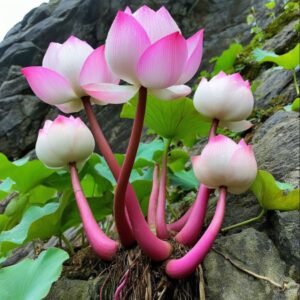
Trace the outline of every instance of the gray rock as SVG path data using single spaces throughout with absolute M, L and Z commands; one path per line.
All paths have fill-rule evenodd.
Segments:
M 292 177 L 288 174 L 295 172 L 298 167 L 300 155 L 299 150 L 300 143 L 299 136 L 300 131 L 299 130 L 300 123 L 299 122 L 299 113 L 293 112 L 278 111 L 265 122 L 256 132 L 253 138 L 254 150 L 258 164 L 259 169 L 265 170 L 271 173 L 278 180 L 284 181 L 287 178 Z M 299 179 L 295 182 L 289 182 L 292 184 L 299 185 Z
M 299 287 L 292 279 L 286 276 L 287 269 L 285 262 L 281 260 L 278 252 L 275 246 L 265 233 L 259 232 L 251 228 L 249 228 L 239 233 L 217 239 L 214 247 L 219 251 L 241 267 L 257 274 L 268 278 L 281 285 L 287 281 L 289 288 L 285 292 L 264 280 L 258 279 L 244 272 L 233 265 L 221 255 L 213 251 L 209 253 L 203 263 L 206 281 L 207 282 L 206 291 L 207 299 L 229 300 L 250 300 L 255 299 L 259 300 L 276 299 L 297 300 L 297 291 Z
M 54 284 L 51 289 L 45 300 L 74 300 L 72 299 L 81 300 L 88 300 L 86 299 L 95 300 L 96 296 L 95 284 L 93 280 L 86 281 L 84 280 L 70 280 L 66 278 L 62 278 Z
M 300 211 L 282 212 L 277 211 L 272 214 L 271 221 L 272 226 L 269 227 L 269 233 L 276 245 L 278 249 L 280 254 L 289 266 L 290 268 L 290 276 L 294 277 L 295 279 L 300 280 L 300 216 Z
M 296 93 L 295 88 L 293 82 L 293 75 L 291 71 L 275 68 L 266 69 L 268 70 L 263 69 L 259 76 L 254 80 L 258 85 L 257 89 L 256 89 L 254 94 L 255 100 L 255 107 L 261 109 L 266 109 L 277 104 L 282 104 L 286 105 L 291 103 L 296 97 Z

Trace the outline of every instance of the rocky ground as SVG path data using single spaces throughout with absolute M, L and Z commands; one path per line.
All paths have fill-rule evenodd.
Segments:
M 25 154 L 33 148 L 37 130 L 46 118 L 57 113 L 34 97 L 20 73 L 20 66 L 39 65 L 49 41 L 63 42 L 71 33 L 86 40 L 94 46 L 104 41 L 106 32 L 117 9 L 124 6 L 120 1 L 98 1 L 94 0 L 80 1 L 62 0 L 50 1 L 49 5 L 44 4 L 32 11 L 10 31 L 0 46 L 0 150 L 12 158 L 17 158 Z M 296 300 L 299 296 L 300 268 L 300 211 L 284 212 L 274 211 L 269 213 L 259 222 L 221 234 L 202 266 L 204 274 L 203 282 L 207 300 L 261 300 L 276 299 Z M 255 66 L 254 74 L 248 67 L 244 70 L 258 85 L 255 93 L 256 107 L 253 116 L 255 127 L 245 136 L 253 144 L 259 167 L 273 174 L 276 180 L 287 182 L 299 187 L 299 112 L 284 112 L 283 106 L 292 102 L 296 96 L 291 72 L 274 69 L 271 65 Z M 272 21 L 263 14 L 263 1 L 201 1 L 182 0 L 178 1 L 142 1 L 156 7 L 165 4 L 188 36 L 199 27 L 205 27 L 206 31 L 203 69 L 208 67 L 208 59 L 218 54 L 237 38 L 245 45 L 250 42 L 250 30 L 245 20 L 251 6 L 256 7 L 258 23 L 264 28 Z M 47 299 L 51 300 L 86 299 L 98 299 L 99 285 L 102 279 L 96 274 L 91 273 L 84 278 L 70 276 L 66 272 L 63 278 L 54 285 Z M 112 105 L 98 108 L 97 115 L 115 151 L 125 151 L 131 121 L 119 120 L 120 107 Z M 229 196 L 224 226 L 234 224 L 258 215 L 261 209 L 251 192 L 238 197 Z M 280 54 L 293 48 L 297 39 L 297 34 L 294 30 L 295 18 L 291 18 L 282 25 L 278 26 L 265 43 L 265 50 L 276 50 Z M 215 203 L 213 198 L 209 206 L 207 221 L 212 217 Z M 181 299 L 198 299 L 199 287 L 195 288 L 193 295 Z M 134 0 L 126 2 L 134 8 L 140 5 L 141 1 Z M 203 143 L 199 142 L 194 151 L 200 151 Z M 167 295 L 160 299 L 168 299 Z

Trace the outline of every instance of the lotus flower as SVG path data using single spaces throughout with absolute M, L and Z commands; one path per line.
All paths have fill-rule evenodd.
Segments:
M 83 86 L 91 83 L 103 83 L 104 90 L 107 85 L 114 84 L 118 90 L 122 90 L 122 86 L 118 86 L 119 80 L 109 69 L 105 60 L 104 53 L 105 46 L 101 46 L 95 50 L 85 42 L 73 36 L 72 36 L 62 44 L 56 43 L 50 43 L 43 59 L 42 66 L 35 66 L 23 68 L 22 72 L 26 78 L 31 88 L 38 98 L 47 103 L 55 106 L 63 112 L 68 113 L 80 111 L 83 107 L 80 97 L 88 95 L 88 91 Z M 128 101 L 133 95 L 127 88 L 125 92 L 117 100 L 111 92 L 105 92 L 105 100 L 93 98 L 92 101 L 97 104 L 120 103 Z
M 161 99 L 173 99 L 184 96 L 190 93 L 191 89 L 184 84 L 192 78 L 198 69 L 202 58 L 203 30 L 201 30 L 186 40 L 182 35 L 177 25 L 167 10 L 163 7 L 156 11 L 154 11 L 147 6 L 143 6 L 133 13 L 128 7 L 124 12 L 119 11 L 109 31 L 106 42 L 105 55 L 108 64 L 112 71 L 120 78 L 127 82 L 132 84 L 132 86 L 127 85 L 128 92 L 132 92 L 133 88 L 137 92 L 140 86 L 144 86 L 155 96 Z M 92 84 L 85 87 L 89 89 L 90 94 L 97 98 L 105 99 L 108 86 L 100 84 Z M 109 85 L 116 94 L 122 96 L 117 85 Z M 125 92 L 125 86 L 122 91 Z
M 194 105 L 197 111 L 209 118 L 214 119 L 218 119 L 221 127 L 226 127 L 231 130 L 237 132 L 246 130 L 252 126 L 251 122 L 244 120 L 251 114 L 254 104 L 254 99 L 251 91 L 249 81 L 244 81 L 239 72 L 231 75 L 227 75 L 223 72 L 221 72 L 209 81 L 205 78 L 202 79 L 194 95 Z
M 62 168 L 67 167 L 71 163 L 76 163 L 77 167 L 80 168 L 92 153 L 94 149 L 95 145 L 94 139 L 92 134 L 86 125 L 82 122 L 80 118 L 68 117 L 70 118 L 60 115 L 53 121 L 47 120 L 42 129 L 40 129 L 36 145 L 36 153 L 38 158 L 49 168 Z
M 192 159 L 194 172 L 198 180 L 207 186 L 211 188 L 227 187 L 228 191 L 234 194 L 239 194 L 246 191 L 250 187 L 256 176 L 257 170 L 257 166 L 254 154 L 251 146 L 247 145 L 242 139 L 237 145 L 234 141 L 227 137 L 222 135 L 218 135 L 210 139 L 210 140 L 203 150 L 201 156 L 197 156 Z

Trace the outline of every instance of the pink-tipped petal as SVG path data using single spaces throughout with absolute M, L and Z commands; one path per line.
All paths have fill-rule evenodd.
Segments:
M 132 15 L 132 11 L 131 11 L 130 7 L 127 6 L 124 11 L 124 13 L 129 14 L 127 15 Z
M 77 99 L 78 97 L 73 90 L 69 82 L 63 77 L 57 73 L 49 69 L 42 67 L 27 67 L 22 69 L 22 71 L 35 95 L 43 101 L 51 105 L 56 105 L 61 104 Z
M 82 99 L 77 99 L 75 100 L 67 103 L 56 105 L 56 106 L 59 110 L 65 113 L 73 113 L 78 112 L 83 109 Z
M 86 92 L 86 93 L 94 98 L 94 102 L 99 101 L 99 104 L 119 104 L 124 103 L 128 101 L 138 92 L 139 88 L 139 86 L 118 85 L 106 83 L 102 83 L 98 84 L 90 84 L 82 86 L 82 87 Z
M 130 83 L 136 83 L 138 82 L 136 74 L 136 65 L 143 52 L 149 47 L 150 43 L 149 37 L 143 28 L 134 17 L 123 12 L 119 11 L 108 33 L 105 49 L 105 56 L 110 69 L 120 78 Z
M 71 84 L 73 88 L 79 96 L 83 96 L 82 90 L 80 89 L 79 82 L 80 71 L 81 71 L 83 64 L 88 56 L 92 53 L 94 49 L 84 41 L 81 40 L 73 36 L 71 36 L 63 43 L 57 54 L 58 63 L 52 69 L 64 76 Z
M 144 29 L 147 33 L 152 43 L 154 43 L 160 39 L 172 33 L 176 32 L 180 32 L 180 30 L 176 23 L 170 15 L 168 11 L 163 7 L 156 12 L 150 8 L 148 6 L 144 5 L 136 11 L 133 15 L 136 20 L 142 25 Z
M 199 156 L 193 156 L 191 157 L 192 165 L 195 172 L 195 169 L 197 169 L 198 165 L 199 164 L 201 159 L 201 155 L 197 155 Z
M 256 176 L 257 172 L 257 165 L 255 157 L 252 148 L 247 145 L 243 146 L 234 152 L 228 165 L 228 170 L 230 170 L 230 176 L 227 181 L 228 191 L 235 194 L 239 194 L 246 191 L 250 187 Z
M 84 63 L 80 75 L 80 85 L 84 85 L 94 83 L 111 83 L 118 84 L 120 80 L 113 74 L 109 68 L 105 59 L 104 51 L 106 47 L 103 45 L 94 50 L 88 57 Z
M 253 126 L 253 125 L 250 121 L 242 120 L 244 121 L 228 122 L 224 121 L 220 121 L 219 125 L 221 128 L 225 128 L 230 130 L 234 132 L 241 132 L 247 130 Z
M 232 79 L 237 82 L 240 86 L 243 86 L 249 89 L 251 88 L 250 85 L 249 81 L 248 80 L 246 81 L 244 80 L 240 74 L 241 73 L 235 73 L 231 75 L 230 74 L 231 79 Z
M 58 61 L 58 57 L 57 59 L 58 52 L 61 48 L 62 44 L 58 43 L 51 42 L 48 47 L 43 59 L 42 66 L 47 68 L 55 70 L 59 62 Z
M 195 34 L 186 41 L 187 42 L 188 52 L 188 58 L 184 67 L 183 72 L 178 82 L 179 83 L 184 83 L 188 81 L 194 76 L 198 69 L 200 65 L 202 59 L 203 45 L 203 38 L 204 30 L 202 29 Z
M 191 89 L 189 86 L 183 85 L 176 85 L 168 88 L 162 89 L 151 89 L 149 92 L 156 97 L 162 100 L 169 100 L 176 99 L 187 96 L 187 95 L 191 93 Z
M 185 40 L 180 33 L 176 32 L 165 37 L 150 46 L 142 55 L 138 62 L 137 69 L 137 73 L 140 83 L 147 88 L 158 89 L 168 88 L 176 83 L 181 74 L 187 58 L 187 48 Z

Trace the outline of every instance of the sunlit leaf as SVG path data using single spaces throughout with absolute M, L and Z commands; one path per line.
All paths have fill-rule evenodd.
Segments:
M 242 52 L 243 48 L 244 47 L 240 44 L 238 43 L 234 43 L 229 46 L 229 48 L 222 52 L 220 56 L 216 58 L 216 62 L 213 71 L 213 75 L 215 75 L 221 71 L 223 71 L 228 74 L 232 73 L 235 71 L 234 66 L 234 64 L 238 55 Z
M 195 109 L 193 105 L 192 100 L 188 98 L 184 98 L 176 100 L 167 101 L 163 101 L 149 95 L 148 98 L 144 125 L 162 137 L 173 140 L 179 140 L 188 146 L 193 146 L 198 136 L 206 136 L 209 130 L 210 125 Z M 137 101 L 137 96 L 129 102 L 123 105 L 121 116 L 123 118 L 128 118 L 133 119 L 135 116 Z
M 57 280 L 61 274 L 63 262 L 67 260 L 69 256 L 66 252 L 61 249 L 55 248 L 50 248 L 42 252 L 36 260 L 28 259 L 28 258 L 14 265 L 0 269 L 0 299 L 5 300 L 39 300 L 45 297 L 48 293 L 53 282 Z
M 292 111 L 299 111 L 300 107 L 300 98 L 296 98 L 293 102 L 291 108 Z
M 45 167 L 39 160 L 35 160 L 29 161 L 27 159 L 23 159 L 15 162 L 10 162 L 4 154 L 0 153 L 0 180 L 4 180 L 7 178 L 9 178 L 15 182 L 15 186 L 14 188 L 18 191 L 22 192 L 26 192 L 38 185 L 46 178 L 51 174 L 54 173 L 54 170 L 51 170 Z
M 254 193 L 262 207 L 269 210 L 278 210 L 285 211 L 296 210 L 300 208 L 299 189 L 291 190 L 290 187 L 287 190 L 287 186 L 282 184 L 278 185 L 273 176 L 269 173 L 263 170 L 259 170 L 256 178 L 251 188 L 252 192 Z
M 253 51 L 253 55 L 256 61 L 260 63 L 267 62 L 273 62 L 282 67 L 289 70 L 295 69 L 299 64 L 300 58 L 300 43 L 298 43 L 293 49 L 286 53 L 281 55 L 278 55 L 273 52 L 263 50 L 258 48 Z

